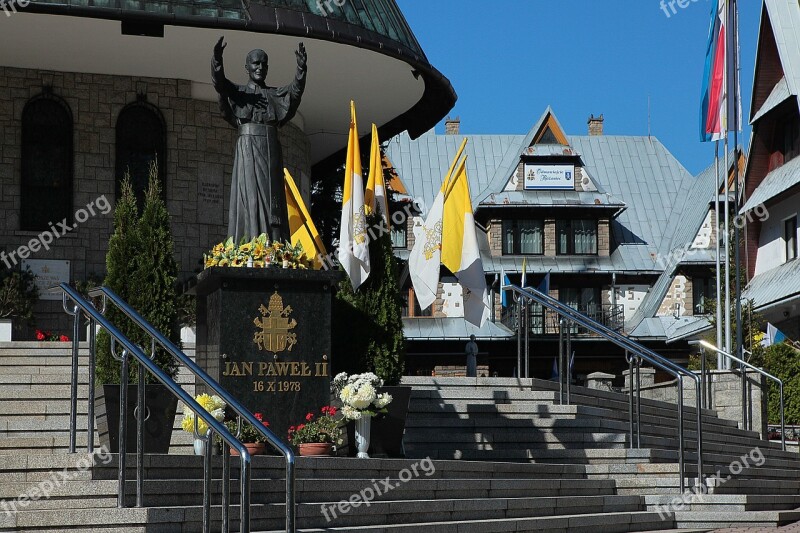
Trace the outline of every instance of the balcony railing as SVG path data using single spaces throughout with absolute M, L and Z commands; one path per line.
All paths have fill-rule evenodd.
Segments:
M 573 308 L 606 327 L 618 332 L 622 331 L 624 326 L 624 306 L 620 304 L 583 304 Z M 536 336 L 558 335 L 560 318 L 557 313 L 534 302 L 530 304 L 528 312 L 530 317 L 528 323 L 530 327 L 530 334 Z M 511 306 L 503 310 L 502 323 L 512 330 L 516 330 L 517 326 L 516 306 Z M 592 337 L 596 335 L 581 326 L 573 324 L 571 328 L 571 335 Z

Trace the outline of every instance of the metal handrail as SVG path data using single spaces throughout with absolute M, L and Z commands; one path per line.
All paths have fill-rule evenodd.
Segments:
M 692 345 L 700 345 L 704 353 L 706 348 L 758 373 L 763 376 L 778 383 L 780 391 L 781 436 L 782 445 L 782 449 L 786 451 L 785 434 L 784 401 L 784 388 L 783 381 L 779 378 L 741 359 L 718 348 L 712 344 L 704 340 L 697 341 L 688 341 Z M 743 392 L 743 421 L 744 423 L 745 410 L 747 406 L 744 398 L 750 396 Z M 703 352 L 702 356 L 704 359 L 705 355 Z M 747 374 L 743 370 L 743 375 Z
M 233 396 L 166 337 L 148 322 L 110 288 L 103 286 L 88 292 L 93 297 L 102 296 L 105 304 L 106 298 L 149 335 L 156 342 L 169 353 L 183 364 L 198 378 L 227 403 L 240 418 L 239 428 L 241 428 L 241 420 L 248 422 L 282 454 L 286 461 L 286 533 L 293 533 L 295 529 L 296 514 L 295 473 L 295 455 L 292 449 L 285 445 L 275 434 L 256 419 L 254 415 Z M 228 485 L 230 472 L 227 468 L 229 450 L 225 446 L 223 452 L 223 486 Z M 227 531 L 227 513 L 226 508 L 229 503 L 227 494 L 223 491 L 223 531 Z
M 80 322 L 81 312 L 89 318 L 91 331 L 97 323 L 111 335 L 112 353 L 116 358 L 116 343 L 121 344 L 123 349 L 120 359 L 122 363 L 121 371 L 119 445 L 118 478 L 118 508 L 125 508 L 127 403 L 127 376 L 129 355 L 133 357 L 139 365 L 141 378 L 142 367 L 151 374 L 175 396 L 186 404 L 195 414 L 195 428 L 199 416 L 210 428 L 205 436 L 206 442 L 204 462 L 204 477 L 210 480 L 211 458 L 211 449 L 210 442 L 215 432 L 229 445 L 239 451 L 241 465 L 240 533 L 250 533 L 250 486 L 252 458 L 243 443 L 201 406 L 143 352 L 143 349 L 129 339 L 89 302 L 67 283 L 62 283 L 57 286 L 62 292 L 62 304 L 66 312 L 73 316 L 76 324 Z M 204 531 L 210 531 L 210 514 L 204 507 L 203 524 Z M 143 429 L 144 415 L 142 411 L 143 405 L 139 405 L 139 434 Z M 138 461 L 142 465 L 143 451 L 141 438 L 139 438 Z M 208 501 L 210 511 L 210 494 L 204 491 L 204 504 Z M 71 441 L 75 438 L 76 428 L 73 424 L 71 428 Z M 73 383 L 77 383 L 77 372 L 73 370 L 72 379 Z M 78 342 L 77 335 L 73 340 L 73 354 Z M 137 494 L 137 504 L 141 504 L 141 494 Z M 74 307 L 68 307 L 68 299 L 73 302 Z M 141 484 L 137 482 L 137 490 L 141 490 Z M 90 389 L 95 385 L 90 383 Z
M 587 329 L 638 357 L 661 369 L 676 378 L 678 389 L 678 423 L 679 437 L 678 454 L 680 485 L 681 493 L 685 488 L 684 443 L 683 412 L 683 377 L 689 377 L 695 381 L 696 395 L 696 422 L 697 462 L 698 482 L 704 483 L 702 461 L 702 420 L 701 397 L 701 382 L 699 376 L 685 368 L 681 367 L 623 335 L 597 322 L 555 299 L 531 287 L 523 288 L 512 285 L 505 285 L 500 290 L 509 290 L 518 295 L 520 299 L 532 300 Z M 631 374 L 631 390 L 633 387 L 633 378 Z

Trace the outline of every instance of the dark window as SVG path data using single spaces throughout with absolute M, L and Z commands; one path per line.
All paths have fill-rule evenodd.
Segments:
M 51 95 L 41 95 L 28 102 L 22 113 L 22 138 L 21 229 L 37 231 L 47 229 L 50 223 L 56 224 L 66 218 L 70 223 L 72 219 L 73 138 L 73 125 L 72 114 L 66 102 Z
M 392 221 L 391 238 L 393 248 L 403 249 L 407 248 L 407 223 L 405 217 L 400 225 L 393 222 Z
M 433 309 L 436 304 L 432 304 L 428 309 L 424 310 L 421 309 L 420 305 L 415 296 L 413 288 L 410 288 L 402 293 L 402 306 L 401 313 L 403 317 L 433 317 Z M 413 302 L 413 308 L 412 310 L 409 303 Z
M 140 207 L 144 204 L 144 197 L 148 184 L 151 165 L 156 161 L 163 195 L 165 188 L 165 171 L 166 131 L 163 118 L 158 109 L 145 102 L 137 102 L 127 106 L 120 112 L 116 127 L 116 193 L 119 198 L 121 181 L 128 172 Z
M 502 255 L 542 255 L 544 252 L 544 225 L 542 220 L 507 220 L 502 222 Z
M 542 136 L 539 141 L 539 144 L 551 144 L 556 145 L 560 144 L 553 131 L 549 125 L 544 132 Z
M 716 279 L 708 277 L 696 277 L 692 278 L 693 290 L 694 315 L 707 315 L 710 311 L 709 306 L 710 300 L 716 299 Z
M 785 221 L 784 232 L 784 238 L 786 254 L 786 260 L 789 261 L 796 259 L 798 255 L 797 228 L 797 215 Z
M 788 161 L 799 155 L 800 155 L 800 118 L 796 118 L 784 124 L 784 134 L 783 145 L 784 161 Z
M 598 224 L 596 220 L 582 219 L 574 220 L 560 220 L 556 222 L 557 255 L 598 255 L 598 241 L 597 237 L 598 229 Z

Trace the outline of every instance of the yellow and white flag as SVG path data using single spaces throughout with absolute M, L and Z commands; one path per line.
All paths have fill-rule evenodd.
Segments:
M 452 179 L 445 196 L 443 214 L 443 229 L 441 258 L 442 264 L 454 273 L 462 287 L 464 307 L 464 316 L 467 321 L 479 327 L 483 326 L 489 315 L 489 301 L 485 275 L 480 254 L 466 168 L 466 157 L 460 164 Z
M 377 127 L 373 122 L 372 129 L 372 138 L 370 164 L 370 170 L 365 195 L 365 203 L 370 213 L 380 212 L 384 220 L 386 230 L 390 230 L 389 214 L 386 189 L 384 178 L 382 160 L 378 135 Z
M 284 169 L 285 177 L 285 191 L 287 203 L 287 211 L 291 243 L 294 247 L 301 243 L 306 257 L 313 262 L 315 271 L 322 268 L 322 258 L 327 257 L 327 251 L 308 211 L 294 180 L 287 169 Z
M 351 119 L 345 172 L 345 176 L 338 256 L 339 261 L 350 278 L 354 291 L 369 277 L 370 263 L 365 207 L 362 168 L 355 105 L 351 100 Z
M 466 147 L 467 139 L 465 138 L 445 177 L 443 184 L 430 209 L 427 217 L 419 233 L 416 234 L 416 240 L 409 257 L 409 272 L 415 292 L 415 296 L 420 306 L 424 310 L 431 306 L 436 299 L 440 276 L 440 272 L 442 245 L 443 221 L 444 198 L 455 169 Z

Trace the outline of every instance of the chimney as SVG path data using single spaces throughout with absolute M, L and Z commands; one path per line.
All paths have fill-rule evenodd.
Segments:
M 588 121 L 588 128 L 590 136 L 602 136 L 604 132 L 604 117 L 602 113 L 599 117 L 595 117 L 592 113 Z
M 453 119 L 449 116 L 448 116 L 445 123 L 445 135 L 460 135 L 460 116 Z

